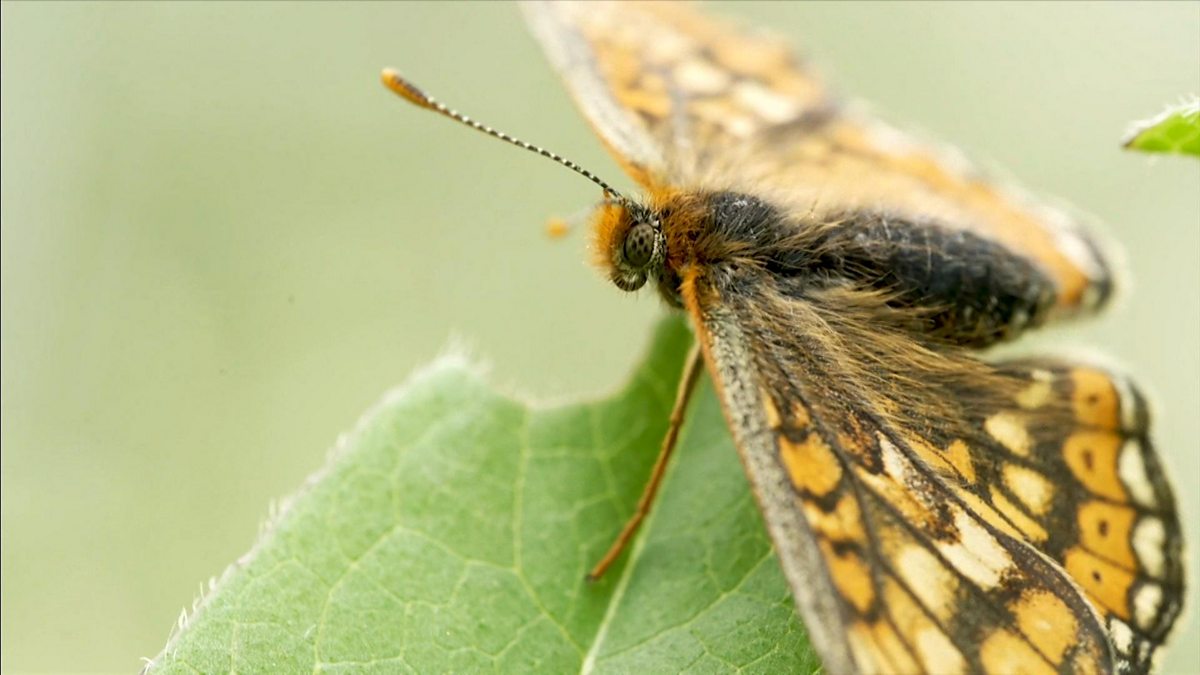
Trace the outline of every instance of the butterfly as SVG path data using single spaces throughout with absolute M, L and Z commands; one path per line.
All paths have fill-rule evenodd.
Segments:
M 1064 358 L 983 359 L 977 352 L 1043 324 L 1099 311 L 1114 294 L 1114 275 L 1105 251 L 1073 216 L 987 178 L 957 154 L 925 145 L 840 101 L 784 41 L 765 33 L 735 26 L 678 3 L 526 2 L 521 7 L 535 36 L 599 137 L 645 194 L 628 197 L 574 162 L 476 122 L 437 101 L 393 71 L 384 71 L 383 83 L 409 101 L 564 164 L 604 190 L 591 222 L 598 266 L 624 292 L 651 285 L 669 306 L 687 314 L 696 335 L 660 456 L 636 512 L 591 576 L 598 577 L 620 555 L 654 498 L 700 374 L 711 376 L 743 465 L 810 639 L 829 672 L 1123 673 L 1149 671 L 1182 607 L 1181 529 L 1173 494 L 1149 436 L 1149 412 L 1143 396 L 1126 376 L 1104 367 Z

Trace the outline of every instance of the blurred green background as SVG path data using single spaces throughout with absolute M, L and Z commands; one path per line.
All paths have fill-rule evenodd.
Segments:
M 455 339 L 489 362 L 499 385 L 545 400 L 603 391 L 618 383 L 639 352 L 660 306 L 652 295 L 624 296 L 587 268 L 584 237 L 552 242 L 542 234 L 546 216 L 571 214 L 598 197 L 592 185 L 559 167 L 406 106 L 378 86 L 378 69 L 389 64 L 480 120 L 564 153 L 620 185 L 628 185 L 577 114 L 511 5 L 499 4 L 2 4 L 2 389 L 3 671 L 132 671 L 161 648 L 173 623 L 206 581 L 249 548 L 270 501 L 292 492 L 369 405 Z M 1100 217 L 1125 249 L 1136 284 L 1123 305 L 1101 320 L 1052 332 L 1039 343 L 1094 345 L 1125 363 L 1157 397 L 1161 451 L 1175 468 L 1192 550 L 1200 540 L 1197 495 L 1200 476 L 1200 162 L 1122 153 L 1118 144 L 1127 123 L 1200 88 L 1200 4 L 737 4 L 720 10 L 782 31 L 807 50 L 845 92 L 868 99 L 887 118 L 953 142 L 1039 191 L 1057 195 Z M 1200 630 L 1193 621 L 1168 655 L 1168 672 L 1200 668 Z

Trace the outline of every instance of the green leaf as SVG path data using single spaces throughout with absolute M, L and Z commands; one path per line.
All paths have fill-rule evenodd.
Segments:
M 650 352 L 622 392 L 603 401 L 549 408 L 534 407 L 497 393 L 461 358 L 443 358 L 383 400 L 337 448 L 328 463 L 274 518 L 250 553 L 227 570 L 150 666 L 151 672 L 308 672 L 312 671 L 443 672 L 637 672 L 692 671 L 813 672 L 819 663 L 806 641 L 709 383 L 698 392 L 656 505 L 635 544 L 601 582 L 588 584 L 583 575 L 609 544 L 638 499 L 663 433 L 691 333 L 677 316 L 660 324 Z
M 1173 106 L 1151 119 L 1135 123 L 1128 134 L 1125 143 L 1125 147 L 1145 152 L 1160 153 L 1187 154 L 1200 157 L 1200 99 Z

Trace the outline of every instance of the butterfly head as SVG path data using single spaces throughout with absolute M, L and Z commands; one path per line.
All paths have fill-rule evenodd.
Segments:
M 649 208 L 626 199 L 608 197 L 597 210 L 593 231 L 595 235 L 594 248 L 599 266 L 606 271 L 615 285 L 624 291 L 634 291 L 643 286 L 649 277 L 659 277 L 666 257 L 666 245 L 661 222 L 657 214 Z

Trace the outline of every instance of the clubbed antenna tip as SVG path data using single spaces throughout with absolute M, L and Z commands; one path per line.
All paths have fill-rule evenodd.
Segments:
M 381 74 L 382 83 L 391 91 L 414 105 L 440 114 L 481 132 L 540 155 L 563 165 L 587 178 L 601 187 L 609 198 L 624 204 L 628 204 L 628 200 L 597 176 L 572 161 L 538 146 L 526 142 L 482 124 L 442 104 L 392 69 L 386 67 Z

